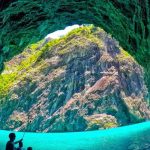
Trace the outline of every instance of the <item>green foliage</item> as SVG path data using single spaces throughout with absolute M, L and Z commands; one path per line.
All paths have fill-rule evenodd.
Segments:
M 109 123 L 105 123 L 104 126 L 105 129 L 112 128 L 117 126 L 117 124 L 113 122 L 107 122 Z
M 6 96 L 11 87 L 13 87 L 14 84 L 18 82 L 17 81 L 21 80 L 25 77 L 28 72 L 28 71 L 36 61 L 38 57 L 39 57 L 42 52 L 42 50 L 36 51 L 37 47 L 42 43 L 40 41 L 39 43 L 32 45 L 29 47 L 27 47 L 23 53 L 19 55 L 23 59 L 19 58 L 14 58 L 14 62 L 9 62 L 5 64 L 5 68 L 3 73 L 0 76 L 0 96 Z M 28 52 L 29 50 L 30 52 L 30 53 Z M 18 61 L 20 62 L 17 62 Z
M 94 130 L 98 129 L 102 128 L 101 127 L 105 129 L 112 128 L 117 126 L 117 123 L 115 122 L 105 121 L 105 119 L 102 120 L 94 119 L 90 121 L 88 125 L 88 128 L 91 129 L 96 129 Z
M 46 64 L 42 61 L 43 60 L 38 58 L 42 58 L 46 51 L 51 51 L 52 48 L 56 46 L 60 46 L 65 47 L 66 41 L 70 41 L 71 38 L 78 35 L 85 37 L 83 36 L 89 37 L 89 34 L 92 38 L 92 29 L 94 29 L 94 26 L 90 26 L 86 27 L 87 26 L 76 29 L 72 31 L 65 36 L 61 38 L 52 40 L 47 43 L 44 45 L 43 46 L 44 40 L 39 41 L 38 43 L 32 44 L 25 49 L 21 54 L 15 57 L 10 61 L 6 63 L 5 64 L 5 68 L 3 72 L 0 76 L 0 96 L 6 96 L 9 90 L 13 87 L 15 83 L 22 80 L 22 81 L 27 77 L 25 76 L 30 75 L 31 72 L 35 72 L 41 70 L 45 65 Z M 66 49 L 64 48 L 57 53 L 60 55 L 66 53 Z M 72 44 L 77 42 L 78 41 L 74 40 L 73 39 Z M 92 41 L 93 40 L 96 40 L 96 38 L 94 39 L 94 35 Z M 36 63 L 38 63 L 37 67 L 36 64 Z M 82 44 L 84 43 L 79 43 Z
M 3 96 L 7 95 L 8 90 L 10 89 L 12 85 L 16 78 L 17 74 L 18 73 L 9 73 L 11 74 L 1 75 L 0 76 L 0 97 Z
M 117 56 L 117 59 L 120 61 L 122 61 L 127 60 L 125 61 L 131 60 L 136 62 L 136 60 L 126 51 L 120 47 L 121 48 L 119 48 L 121 53 Z

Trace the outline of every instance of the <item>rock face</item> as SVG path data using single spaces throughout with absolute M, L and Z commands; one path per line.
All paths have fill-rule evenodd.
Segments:
M 112 34 L 127 51 L 129 51 L 144 68 L 145 70 L 145 80 L 150 93 L 150 59 L 150 41 L 150 1 L 148 0 L 108 0 L 63 0 L 63 4 L 61 0 L 53 1 L 55 0 L 38 0 L 34 1 L 28 0 L 2 0 L 0 8 L 0 73 L 3 69 L 3 63 L 7 61 L 17 54 L 22 52 L 23 49 L 28 45 L 36 42 L 41 39 L 46 35 L 51 32 L 62 29 L 66 26 L 74 24 L 81 24 L 88 23 L 104 28 L 107 32 Z
M 5 64 L 5 69 L 0 78 L 0 109 L 0 120 L 2 120 L 0 126 L 1 129 L 11 129 L 31 131 L 42 132 L 40 131 L 49 132 L 76 131 L 92 130 L 109 128 L 126 125 L 143 121 L 150 118 L 150 112 L 146 103 L 147 91 L 143 78 L 143 71 L 141 67 L 128 53 L 124 51 L 112 37 L 99 28 L 89 26 L 87 27 L 82 27 L 74 30 L 65 37 L 55 40 L 50 41 L 44 45 L 42 43 L 46 41 L 41 41 L 38 43 L 30 46 L 25 49 L 24 52 L 15 57 L 10 61 Z

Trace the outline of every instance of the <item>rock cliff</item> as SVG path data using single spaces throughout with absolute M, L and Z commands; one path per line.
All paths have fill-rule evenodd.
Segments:
M 86 0 L 63 0 L 63 2 L 60 0 L 33 0 L 35 1 L 27 0 L 1 0 L 0 3 L 0 73 L 3 69 L 3 62 L 9 60 L 15 55 L 19 53 L 28 45 L 36 42 L 42 38 L 49 33 L 59 29 L 62 29 L 66 26 L 74 24 L 82 24 L 86 23 L 101 27 L 116 38 L 120 43 L 121 46 L 133 56 L 144 67 L 145 71 L 145 79 L 147 86 L 150 92 L 150 59 L 149 61 L 150 55 L 150 0 Z
M 0 128 L 3 129 L 14 129 L 24 131 L 49 132 L 78 131 L 104 129 L 131 124 L 143 121 L 150 118 L 150 111 L 147 102 L 147 89 L 144 82 L 143 75 L 143 69 L 129 54 L 120 47 L 117 41 L 101 29 L 93 26 L 86 26 L 74 30 L 64 37 L 58 39 L 47 41 L 42 40 L 35 44 L 29 46 L 20 54 L 16 56 L 5 64 L 5 69 L 0 76 L 0 121 L 1 119 Z

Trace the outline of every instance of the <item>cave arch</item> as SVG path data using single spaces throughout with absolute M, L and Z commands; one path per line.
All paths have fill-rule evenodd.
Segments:
M 67 0 L 61 1 L 49 0 L 38 0 L 34 1 L 26 0 L 6 0 L 8 1 L 3 0 L 1 7 L 0 18 L 0 43 L 1 47 L 0 52 L 1 52 L 0 57 L 0 69 L 2 70 L 3 66 L 3 62 L 6 61 L 23 50 L 28 44 L 36 42 L 42 38 L 49 33 L 59 29 L 62 29 L 66 26 L 74 24 L 93 24 L 101 27 L 109 33 L 119 41 L 121 46 L 132 54 L 140 64 L 144 66 L 146 70 L 148 76 L 149 71 L 148 67 L 150 63 L 149 61 L 150 53 L 150 13 L 150 1 L 148 0 L 140 1 L 142 0 L 125 0 L 127 1 L 119 0 Z

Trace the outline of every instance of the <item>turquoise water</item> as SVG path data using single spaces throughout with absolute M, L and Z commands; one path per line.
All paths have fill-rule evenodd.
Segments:
M 61 133 L 27 133 L 25 134 L 23 142 L 24 142 L 24 147 L 32 146 L 34 150 L 150 150 L 150 122 L 144 122 L 146 123 L 142 123 L 134 125 L 106 130 L 96 131 L 83 132 Z M 0 130 L 0 150 L 4 150 L 5 149 L 5 145 L 8 139 L 8 137 L 9 131 L 6 131 Z M 23 134 L 22 132 L 15 132 L 16 134 L 17 139 L 18 139 L 22 138 Z

